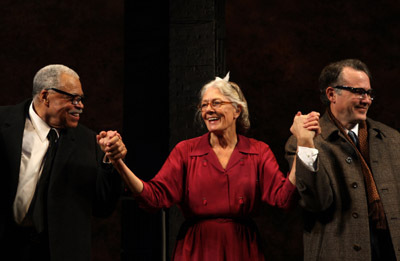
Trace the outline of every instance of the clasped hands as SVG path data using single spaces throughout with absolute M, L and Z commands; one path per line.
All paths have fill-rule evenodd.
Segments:
M 321 129 L 319 123 L 319 119 L 320 113 L 312 111 L 308 114 L 304 115 L 300 112 L 297 113 L 294 118 L 293 123 L 290 129 L 292 133 L 297 139 L 297 145 L 307 147 L 314 147 L 313 139 L 317 135 L 321 133 Z M 102 131 L 96 136 L 97 142 L 101 148 L 105 152 L 105 156 L 109 159 L 111 163 L 115 163 L 116 161 L 124 159 L 127 153 L 127 150 L 120 134 L 116 131 Z
M 315 136 L 321 133 L 321 129 L 319 123 L 319 119 L 320 113 L 313 111 L 308 114 L 304 115 L 300 112 L 297 113 L 294 118 L 293 123 L 290 129 L 291 133 L 296 137 L 298 146 L 309 147 L 313 148 L 314 144 L 313 140 Z
M 101 131 L 97 136 L 96 134 L 97 142 L 104 153 L 105 151 L 105 156 L 108 158 L 111 163 L 115 163 L 116 161 L 124 159 L 127 153 L 127 150 L 124 143 L 123 143 L 121 135 L 116 131 Z

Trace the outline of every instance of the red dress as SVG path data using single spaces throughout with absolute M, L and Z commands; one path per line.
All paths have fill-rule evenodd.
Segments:
M 238 135 L 238 142 L 225 169 L 223 169 L 216 155 L 209 144 L 209 133 L 202 136 L 180 142 L 172 151 L 158 174 L 148 182 L 144 182 L 144 191 L 136 197 L 141 207 L 153 209 L 167 208 L 176 203 L 182 211 L 186 219 L 179 233 L 172 260 L 264 260 L 263 253 L 259 247 L 257 229 L 250 217 L 262 202 L 285 209 L 290 207 L 294 201 L 295 187 L 280 171 L 274 155 L 267 144 L 253 139 Z

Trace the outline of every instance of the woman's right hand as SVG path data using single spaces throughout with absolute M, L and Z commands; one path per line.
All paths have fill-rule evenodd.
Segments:
M 113 163 L 119 160 L 123 160 L 127 154 L 127 150 L 124 143 L 123 143 L 121 135 L 116 131 L 101 131 L 97 136 L 96 134 L 97 142 L 101 148 L 105 153 L 106 157 Z

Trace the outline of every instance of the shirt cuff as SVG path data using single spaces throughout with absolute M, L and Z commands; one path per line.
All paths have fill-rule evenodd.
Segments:
M 315 165 L 318 154 L 318 150 L 314 148 L 305 147 L 301 146 L 298 146 L 298 150 L 297 154 L 301 161 L 312 171 L 316 171 L 316 167 Z
M 101 162 L 101 167 L 102 165 L 103 169 L 109 170 L 113 169 L 113 165 L 112 164 L 106 156 L 104 154 L 104 156 Z

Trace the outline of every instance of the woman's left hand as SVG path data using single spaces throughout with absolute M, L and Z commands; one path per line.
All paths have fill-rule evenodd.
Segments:
M 321 133 L 321 129 L 319 123 L 319 119 L 320 113 L 313 111 L 308 114 L 303 116 L 301 112 L 297 113 L 294 118 L 293 123 L 290 129 L 293 135 L 297 138 L 298 146 L 314 147 L 313 139 L 317 135 Z

